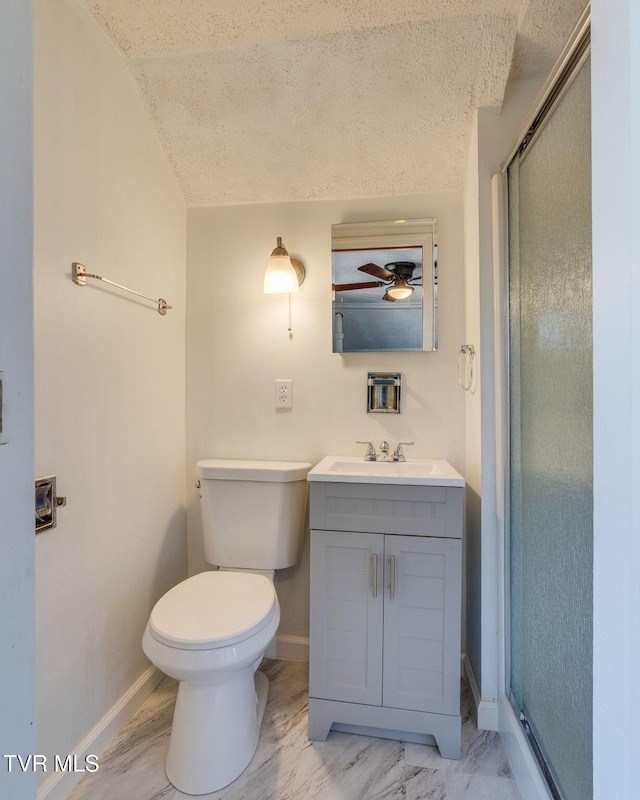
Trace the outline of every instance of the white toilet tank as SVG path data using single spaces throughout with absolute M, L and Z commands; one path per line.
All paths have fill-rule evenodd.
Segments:
M 308 486 L 306 479 L 311 463 L 302 462 L 260 461 L 210 459 L 197 462 L 196 475 L 199 482 L 205 558 L 209 563 L 223 567 L 265 570 L 275 570 L 293 566 L 299 560 L 305 523 Z

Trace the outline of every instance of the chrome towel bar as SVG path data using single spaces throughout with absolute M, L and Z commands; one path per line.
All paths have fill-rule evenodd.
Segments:
M 157 304 L 157 309 L 159 314 L 164 316 L 168 310 L 172 308 L 165 300 L 161 298 L 157 299 L 149 297 L 98 275 L 88 273 L 85 266 L 78 262 L 72 262 L 72 278 L 75 284 L 82 286 L 86 284 L 86 279 L 90 278 L 98 280 L 152 302 Z

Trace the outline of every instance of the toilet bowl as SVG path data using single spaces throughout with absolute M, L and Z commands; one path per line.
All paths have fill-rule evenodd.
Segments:
M 143 637 L 143 650 L 152 663 L 168 675 L 180 681 L 166 763 L 167 777 L 176 788 L 187 794 L 206 794 L 222 788 L 237 778 L 251 761 L 257 746 L 260 726 L 268 694 L 268 681 L 262 673 L 256 672 L 267 646 L 275 634 L 280 620 L 280 609 L 273 584 L 267 577 L 257 574 L 215 571 L 198 574 L 177 585 L 161 598 L 153 609 Z
M 196 484 L 200 496 L 205 559 L 221 569 L 196 575 L 175 586 L 155 604 L 143 637 L 143 651 L 157 667 L 180 682 L 166 764 L 167 777 L 176 788 L 187 794 L 209 794 L 229 784 L 247 767 L 255 751 L 268 693 L 268 680 L 257 668 L 279 625 L 280 611 L 274 584 L 274 571 L 292 566 L 299 560 L 305 525 L 308 473 L 311 463 L 207 459 L 196 464 Z

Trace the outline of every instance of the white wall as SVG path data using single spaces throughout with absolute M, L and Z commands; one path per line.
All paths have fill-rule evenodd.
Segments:
M 640 195 L 640 156 L 637 148 L 640 125 L 640 9 L 634 0 L 592 0 L 592 120 L 594 308 L 594 703 L 593 708 L 594 800 L 637 797 L 640 780 L 640 749 L 638 672 L 640 668 L 640 471 Z
M 480 264 L 478 119 L 475 113 L 472 130 L 465 177 L 464 196 L 464 265 L 465 319 L 464 343 L 473 345 L 475 356 L 475 378 L 470 390 L 465 393 L 465 475 L 467 482 L 466 527 L 465 549 L 466 553 L 466 654 L 480 693 L 482 689 L 482 624 L 481 489 L 481 436 L 480 407 L 481 393 L 479 380 L 481 346 L 480 333 Z
M 35 775 L 7 769 L 5 754 L 20 754 L 24 757 L 35 751 L 34 705 L 35 683 L 35 660 L 33 626 L 34 590 L 33 488 L 33 313 L 32 290 L 32 93 L 31 89 L 32 67 L 31 4 L 22 0 L 3 2 L 0 30 L 0 105 L 2 109 L 0 133 L 0 377 L 3 382 L 3 404 L 0 437 L 0 613 L 2 636 L 0 652 L 0 796 L 14 800 L 32 800 L 35 788 Z
M 141 650 L 141 638 L 153 601 L 185 575 L 184 454 L 184 415 L 186 208 L 124 63 L 85 11 L 74 0 L 37 0 L 35 7 L 35 248 L 36 474 L 58 474 L 58 493 L 67 497 L 68 506 L 58 512 L 58 527 L 37 537 L 38 754 L 70 754 L 147 670 L 148 664 Z M 150 295 L 164 297 L 174 308 L 162 318 L 152 304 L 100 285 L 76 286 L 69 277 L 73 260 L 82 261 L 89 270 Z
M 442 457 L 464 472 L 464 399 L 457 380 L 456 354 L 463 335 L 463 255 L 461 195 L 454 193 L 376 199 L 293 203 L 193 209 L 189 212 L 187 359 L 187 468 L 191 475 L 197 459 L 209 457 L 288 459 L 317 461 L 327 454 L 365 454 L 355 440 L 417 441 L 410 457 Z M 420 217 L 438 216 L 440 295 L 440 346 L 438 352 L 402 354 L 333 354 L 331 334 L 331 224 L 340 222 Z M 304 262 L 308 274 L 299 294 L 292 297 L 293 335 L 287 333 L 287 296 L 264 295 L 262 286 L 266 262 L 280 235 L 292 256 Z M 305 547 L 301 565 L 279 574 L 279 592 L 282 608 L 281 635 L 308 636 L 308 555 Z M 402 371 L 404 378 L 404 402 L 401 416 L 366 414 L 366 379 L 369 370 Z M 199 510 L 192 482 L 188 483 L 190 573 L 208 568 L 202 556 Z M 274 405 L 275 378 L 293 378 L 293 410 L 276 412 Z

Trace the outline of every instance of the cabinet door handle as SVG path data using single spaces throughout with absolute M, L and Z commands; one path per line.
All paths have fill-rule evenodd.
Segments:
M 372 556 L 373 562 L 373 575 L 372 590 L 373 598 L 377 598 L 378 594 L 378 555 L 374 553 Z
M 394 555 L 391 555 L 389 560 L 390 566 L 390 598 L 391 600 L 395 599 L 396 589 L 396 559 Z

